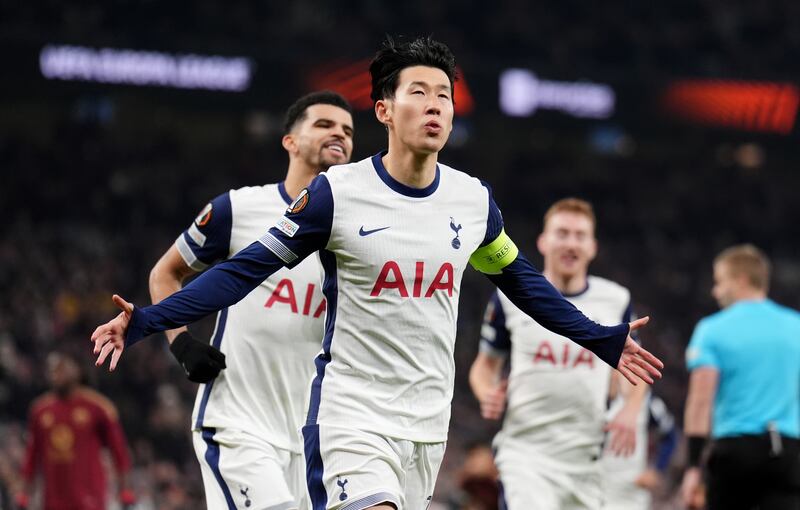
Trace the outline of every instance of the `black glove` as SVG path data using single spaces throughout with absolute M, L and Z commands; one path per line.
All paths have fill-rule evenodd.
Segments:
M 184 369 L 189 380 L 198 383 L 208 383 L 216 377 L 222 369 L 226 368 L 225 354 L 209 344 L 195 339 L 187 332 L 183 332 L 174 339 L 169 349 Z

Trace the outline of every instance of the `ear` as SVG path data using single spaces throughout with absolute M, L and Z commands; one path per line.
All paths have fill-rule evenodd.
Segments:
M 597 238 L 592 238 L 591 242 L 591 246 L 589 256 L 589 260 L 590 262 L 594 260 L 597 254 L 598 248 Z
M 392 104 L 391 100 L 381 99 L 376 101 L 374 109 L 377 120 L 383 124 L 388 127 L 392 124 Z
M 282 146 L 288 153 L 293 154 L 297 152 L 297 144 L 295 138 L 293 134 L 290 133 L 283 136 L 282 141 Z
M 537 238 L 537 242 L 536 243 L 537 249 L 541 255 L 544 255 L 545 249 L 545 242 L 546 242 L 544 238 L 545 235 L 543 231 Z

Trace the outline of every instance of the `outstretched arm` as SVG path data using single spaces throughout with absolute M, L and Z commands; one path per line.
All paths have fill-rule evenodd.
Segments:
M 114 370 L 124 349 L 149 335 L 195 322 L 209 314 L 230 306 L 242 299 L 265 279 L 284 265 L 283 261 L 257 241 L 232 258 L 219 264 L 203 274 L 180 291 L 168 297 L 157 304 L 142 308 L 137 307 L 115 294 L 112 300 L 122 311 L 115 319 L 97 328 L 90 338 L 95 344 L 94 353 L 98 355 L 96 366 L 102 365 L 108 355 L 112 354 L 110 370 Z
M 299 198 L 306 197 L 301 207 L 290 207 L 285 216 L 261 238 L 231 258 L 210 269 L 184 288 L 155 305 L 139 308 L 115 295 L 114 302 L 123 310 L 115 319 L 97 328 L 91 338 L 95 345 L 94 352 L 98 354 L 97 365 L 101 365 L 108 355 L 112 354 L 110 369 L 114 369 L 124 348 L 151 334 L 189 324 L 211 313 L 235 304 L 269 276 L 282 267 L 294 267 L 310 254 L 324 247 L 330 235 L 333 213 L 333 201 L 330 187 L 324 175 L 319 175 Z M 294 225 L 292 231 L 284 227 L 286 223 Z
M 629 323 L 610 327 L 600 325 L 590 320 L 561 295 L 533 265 L 522 255 L 504 230 L 502 216 L 490 193 L 486 235 L 483 243 L 471 256 L 470 263 L 479 271 L 485 274 L 519 308 L 549 330 L 566 337 L 596 354 L 600 359 L 618 370 L 632 384 L 636 385 L 639 379 L 651 384 L 654 377 L 661 377 L 662 362 L 635 342 L 629 335 L 649 322 L 647 317 Z
M 502 231 L 497 239 L 501 242 L 487 245 L 490 250 L 479 249 L 473 257 L 493 258 L 498 260 L 492 270 L 487 273 L 485 264 L 472 264 L 484 273 L 519 308 L 549 330 L 566 337 L 596 354 L 600 359 L 618 370 L 633 385 L 640 379 L 652 385 L 654 377 L 661 377 L 662 362 L 640 346 L 630 337 L 630 333 L 642 327 L 650 320 L 648 316 L 629 323 L 609 327 L 600 325 L 590 320 L 561 295 L 532 264 L 519 253 L 508 236 Z M 493 254 L 507 252 L 505 256 Z M 510 254 L 515 256 L 509 261 Z

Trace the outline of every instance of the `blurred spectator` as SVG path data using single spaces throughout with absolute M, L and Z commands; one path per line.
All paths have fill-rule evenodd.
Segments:
M 114 405 L 98 393 L 80 384 L 80 367 L 73 357 L 63 352 L 51 352 L 47 359 L 47 378 L 52 391 L 46 393 L 32 403 L 28 425 L 28 440 L 25 463 L 23 467 L 23 485 L 14 499 L 19 508 L 28 508 L 36 477 L 41 474 L 43 489 L 43 510 L 71 510 L 77 508 L 88 510 L 102 510 L 106 508 L 107 490 L 106 476 L 101 454 L 104 448 L 109 450 L 113 459 L 118 483 L 118 500 L 126 508 L 135 502 L 134 494 L 127 485 L 127 476 L 130 466 L 126 442 Z

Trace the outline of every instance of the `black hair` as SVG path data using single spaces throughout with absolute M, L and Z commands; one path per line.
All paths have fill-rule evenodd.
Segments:
M 328 90 L 323 90 L 310 93 L 297 99 L 287 110 L 284 122 L 284 134 L 288 134 L 295 126 L 306 118 L 307 109 L 311 106 L 318 104 L 326 104 L 335 106 L 343 109 L 352 114 L 352 108 L 348 101 L 341 95 L 335 92 Z
M 421 37 L 398 45 L 388 34 L 382 46 L 376 54 L 369 67 L 372 85 L 371 96 L 373 101 L 393 98 L 398 85 L 399 74 L 405 68 L 415 66 L 426 66 L 441 69 L 448 77 L 452 92 L 454 82 L 457 78 L 455 58 L 453 54 L 445 44 L 434 40 L 430 37 Z
M 90 371 L 87 370 L 86 357 L 83 355 L 79 355 L 76 347 L 69 345 L 62 345 L 54 348 L 48 352 L 48 356 L 52 355 L 56 355 L 58 358 L 69 361 L 75 365 L 78 371 L 77 382 L 80 384 L 88 384 Z

